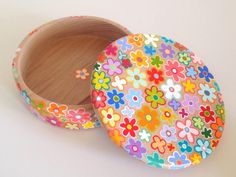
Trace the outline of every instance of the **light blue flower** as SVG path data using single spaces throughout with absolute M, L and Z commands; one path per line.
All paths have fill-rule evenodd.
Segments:
M 174 151 L 172 156 L 170 156 L 168 157 L 168 161 L 171 165 L 170 168 L 173 169 L 179 169 L 184 168 L 190 165 L 191 163 L 191 162 L 187 157 L 185 153 L 181 153 L 181 155 L 178 151 Z
M 22 95 L 24 99 L 27 104 L 31 104 L 31 98 L 30 98 L 25 90 L 23 90 L 22 93 Z
M 193 66 L 189 66 L 191 67 L 187 67 L 186 70 L 187 70 L 186 75 L 187 77 L 191 77 L 192 79 L 196 79 L 197 72 L 194 68 Z
M 154 166 L 158 168 L 162 168 L 164 163 L 164 159 L 160 158 L 158 153 L 156 152 L 155 151 L 151 157 L 151 155 L 147 155 L 146 157 L 148 161 L 147 162 L 148 165 Z
M 142 91 L 140 90 L 129 89 L 128 94 L 127 93 L 126 98 L 130 107 L 139 108 L 140 108 L 142 103 L 144 102 L 144 98 L 142 96 Z
M 175 136 L 176 132 L 176 129 L 173 127 L 169 127 L 168 125 L 164 125 L 162 130 L 160 131 L 160 135 L 169 143 L 172 141 L 177 141 L 176 134 Z
M 127 50 L 131 50 L 132 49 L 132 45 L 131 45 L 127 42 L 127 38 L 122 38 L 118 40 L 117 43 L 121 48 L 122 51 L 126 52 Z
M 200 153 L 203 159 L 205 159 L 212 151 L 212 149 L 210 147 L 210 142 L 207 140 L 203 140 L 199 138 L 196 140 L 197 145 L 195 147 L 194 145 L 194 150 L 199 153 Z
M 145 53 L 151 56 L 155 55 L 157 51 L 152 47 L 154 46 L 147 46 L 145 45 L 144 47 Z
M 129 108 L 128 106 L 124 106 L 126 107 L 122 110 L 121 111 L 121 112 L 123 115 L 129 117 L 127 118 L 131 118 L 133 116 L 134 112 L 134 110 Z

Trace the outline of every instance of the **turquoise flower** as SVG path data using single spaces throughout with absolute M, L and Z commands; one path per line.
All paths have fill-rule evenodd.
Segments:
M 190 144 L 185 140 L 183 141 L 178 142 L 179 147 L 181 152 L 188 152 L 188 153 L 192 152 L 192 147 L 188 145 Z
M 210 142 L 207 140 L 203 140 L 199 138 L 198 138 L 196 142 L 197 144 L 198 145 L 194 146 L 194 150 L 200 154 L 201 154 L 202 158 L 205 159 L 212 151 L 212 149 L 210 147 Z
M 160 158 L 158 153 L 156 152 L 155 151 L 151 157 L 151 155 L 147 155 L 146 157 L 148 161 L 147 164 L 153 166 L 157 167 L 158 168 L 162 168 L 164 163 L 164 159 Z
M 22 93 L 22 95 L 24 99 L 27 104 L 31 104 L 31 98 L 30 98 L 25 90 L 23 90 Z

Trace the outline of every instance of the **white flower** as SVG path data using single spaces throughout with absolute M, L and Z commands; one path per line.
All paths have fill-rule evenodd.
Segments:
M 117 87 L 119 90 L 123 90 L 124 87 L 122 86 L 126 84 L 126 80 L 124 79 L 120 79 L 120 77 L 119 76 L 115 76 L 115 81 L 114 81 L 110 84 L 114 87 Z
M 151 44 L 152 45 L 155 47 L 157 47 L 157 46 L 156 42 L 159 41 L 159 40 L 156 35 L 150 34 L 144 34 L 145 38 L 146 38 L 145 43 L 147 45 Z
M 205 103 L 207 100 L 211 102 L 214 102 L 214 99 L 216 99 L 216 95 L 214 94 L 216 90 L 214 88 L 210 88 L 209 85 L 205 84 L 200 84 L 200 87 L 202 89 L 198 91 L 199 95 L 202 95 L 202 98 Z
M 142 131 L 138 131 L 140 132 L 138 133 L 140 137 L 141 140 L 145 140 L 147 142 L 151 141 L 150 140 L 151 134 L 149 133 L 144 129 L 140 130 Z
M 140 85 L 145 87 L 146 85 L 147 87 L 146 79 L 146 75 L 145 73 L 141 73 L 139 69 L 137 68 L 136 67 L 133 71 L 128 69 L 127 72 L 128 75 L 126 79 L 130 82 L 132 82 L 134 87 L 135 88 L 139 88 Z
M 129 117 L 127 118 L 131 118 L 133 116 L 134 112 L 134 110 L 129 108 L 128 106 L 124 106 L 126 107 L 122 110 L 121 111 L 121 112 L 123 115 Z
M 162 83 L 161 88 L 165 93 L 165 97 L 170 100 L 170 99 L 174 98 L 179 99 L 181 98 L 180 90 L 181 92 L 181 85 L 177 84 L 174 84 L 173 80 L 172 79 L 168 79 L 166 82 L 166 84 L 163 84 Z
M 199 58 L 194 54 L 192 54 L 191 57 L 192 58 L 194 63 L 197 63 L 201 65 L 202 64 L 202 60 Z

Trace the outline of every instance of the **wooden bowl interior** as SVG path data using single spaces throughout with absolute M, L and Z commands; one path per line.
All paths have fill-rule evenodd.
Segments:
M 73 105 L 90 104 L 90 76 L 100 52 L 113 41 L 127 35 L 127 30 L 118 25 L 117 25 L 105 20 L 94 18 L 82 18 L 78 19 L 69 19 L 63 20 L 46 25 L 41 28 L 30 37 L 31 38 L 24 47 L 23 53 L 21 57 L 20 70 L 25 84 L 36 94 L 47 100 L 62 104 Z M 82 70 L 83 68 L 87 69 L 89 74 L 88 78 L 84 80 L 75 78 L 76 70 Z

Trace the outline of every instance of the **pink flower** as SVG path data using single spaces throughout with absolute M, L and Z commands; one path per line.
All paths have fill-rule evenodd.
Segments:
M 120 74 L 122 73 L 122 69 L 120 67 L 121 63 L 118 61 L 113 61 L 110 57 L 107 61 L 107 63 L 103 64 L 102 68 L 105 70 L 107 70 L 107 74 L 111 76 L 115 74 L 115 73 L 119 75 Z
M 168 61 L 168 65 L 165 65 L 165 69 L 167 70 L 166 73 L 167 76 L 171 76 L 173 77 L 175 81 L 179 81 L 179 78 L 183 78 L 186 76 L 181 72 L 185 69 L 182 67 L 181 67 L 177 61 L 172 61 L 174 62 Z
M 177 121 L 176 120 L 176 125 L 179 129 L 178 134 L 179 137 L 183 139 L 186 137 L 189 142 L 191 143 L 195 142 L 195 137 L 193 137 L 199 135 L 199 131 L 192 126 L 192 123 L 190 119 L 186 119 L 185 122 Z
M 199 58 L 194 54 L 192 54 L 191 57 L 192 58 L 194 63 L 201 65 L 202 64 L 202 60 Z
M 46 119 L 44 119 L 52 125 L 60 127 L 62 126 L 62 122 L 59 121 L 58 118 L 54 117 L 46 117 Z
M 111 43 L 106 49 L 106 53 L 107 55 L 111 55 L 116 56 L 117 54 L 117 50 L 118 50 L 117 46 L 113 46 Z
M 199 100 L 197 96 L 191 96 L 187 94 L 184 95 L 184 100 L 182 101 L 182 105 L 187 108 L 190 114 L 193 114 L 196 110 L 200 109 L 198 107 L 199 103 L 198 105 Z
M 87 112 L 86 113 L 84 108 L 80 108 L 77 110 L 69 110 L 68 113 L 67 118 L 69 118 L 72 122 L 82 124 L 90 120 L 91 118 L 91 114 Z

